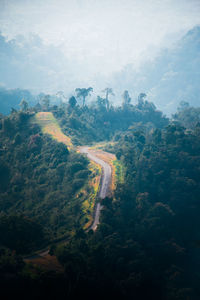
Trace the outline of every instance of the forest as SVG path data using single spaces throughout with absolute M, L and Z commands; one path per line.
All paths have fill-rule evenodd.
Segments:
M 200 300 L 200 295 L 200 84 L 200 0 L 47 0 L 0 0 L 0 300 L 82 300 Z
M 0 280 L 1 291 L 9 298 L 18 295 L 22 298 L 39 299 L 77 299 L 84 296 L 88 299 L 98 299 L 115 297 L 121 299 L 199 299 L 199 261 L 200 249 L 199 221 L 200 205 L 199 201 L 200 187 L 200 109 L 192 107 L 183 100 L 172 118 L 168 118 L 149 101 L 144 93 L 139 94 L 137 104 L 132 104 L 128 91 L 124 91 L 122 104 L 114 107 L 108 100 L 113 89 L 108 88 L 104 98 L 98 96 L 95 103 L 87 104 L 87 96 L 93 90 L 89 89 L 76 89 L 75 94 L 65 102 L 57 105 L 52 104 L 48 95 L 44 96 L 40 102 L 31 107 L 24 98 L 20 104 L 20 110 L 13 109 L 9 115 L 0 115 Z M 35 114 L 45 111 L 52 113 L 65 134 L 70 136 L 73 145 L 95 145 L 103 142 L 103 149 L 116 155 L 117 161 L 124 167 L 123 182 L 118 182 L 112 196 L 102 200 L 103 208 L 97 230 L 84 230 L 85 218 L 82 208 L 82 196 L 76 196 L 83 188 L 90 192 L 89 183 L 92 177 L 88 158 L 61 143 L 59 143 L 41 130 L 40 126 L 33 121 Z M 48 245 L 51 256 L 56 257 L 63 271 L 49 270 L 25 261 L 23 257 Z M 56 244 L 64 238 L 68 241 Z

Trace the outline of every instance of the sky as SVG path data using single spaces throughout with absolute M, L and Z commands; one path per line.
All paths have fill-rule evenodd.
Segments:
M 156 53 L 157 49 L 170 42 L 170 40 L 175 39 L 200 22 L 200 1 L 194 0 L 94 0 L 4 0 L 0 0 L 0 28 L 1 32 L 10 38 L 19 34 L 27 35 L 30 33 L 38 34 L 46 43 L 51 43 L 60 47 L 63 51 L 67 58 L 74 60 L 85 70 L 90 73 L 109 73 L 118 70 L 128 63 L 139 63 L 143 58 L 145 52 L 146 57 L 149 53 Z
M 47 46 L 54 45 L 62 54 L 62 60 L 60 60 L 60 66 L 55 68 L 57 73 L 52 78 L 52 82 L 58 81 L 55 87 L 51 86 L 53 91 L 57 88 L 62 89 L 65 83 L 69 81 L 69 89 L 75 88 L 76 84 L 83 85 L 94 86 L 97 81 L 102 83 L 101 89 L 109 81 L 109 77 L 123 69 L 126 65 L 133 64 L 136 69 L 146 60 L 153 59 L 163 47 L 173 47 L 174 43 L 180 39 L 187 31 L 195 26 L 200 24 L 200 0 L 0 0 L 0 32 L 9 39 L 22 35 L 28 38 L 32 34 L 38 35 Z M 30 84 L 24 87 L 31 88 Z M 54 73 L 50 69 L 49 74 Z

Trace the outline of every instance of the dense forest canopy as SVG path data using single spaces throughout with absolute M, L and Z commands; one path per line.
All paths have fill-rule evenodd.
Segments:
M 64 275 L 54 274 L 53 286 L 55 292 L 59 287 L 61 295 L 69 293 L 71 299 L 76 299 L 84 294 L 90 299 L 96 291 L 100 297 L 107 295 L 123 298 L 135 297 L 139 299 L 178 299 L 197 299 L 199 294 L 198 282 L 199 236 L 199 187 L 200 119 L 199 108 L 190 107 L 187 102 L 181 102 L 172 120 L 165 117 L 146 97 L 144 93 L 139 94 L 137 105 L 132 105 L 127 91 L 125 91 L 122 106 L 114 107 L 99 96 L 95 103 L 87 105 L 87 100 L 79 105 L 75 96 L 71 97 L 66 104 L 52 105 L 49 96 L 44 96 L 38 105 L 30 107 L 25 100 L 20 102 L 20 111 L 15 110 L 8 116 L 1 115 L 0 145 L 0 175 L 1 179 L 0 192 L 0 221 L 2 270 L 5 270 L 4 262 L 11 266 L 19 259 L 19 265 L 14 272 L 16 280 L 23 286 L 25 279 L 23 275 L 25 266 L 18 256 L 10 258 L 9 251 L 15 250 L 17 255 L 27 253 L 67 236 L 71 240 L 64 246 L 52 246 L 51 253 L 55 255 L 64 267 Z M 53 140 L 42 133 L 40 128 L 32 121 L 35 114 L 43 110 L 53 112 L 64 132 L 71 137 L 75 146 L 105 141 L 110 143 L 104 148 L 115 153 L 118 160 L 124 167 L 124 183 L 118 183 L 113 198 L 103 199 L 104 208 L 101 215 L 100 224 L 96 232 L 83 232 L 81 199 L 75 197 L 76 193 L 90 180 L 90 172 L 87 159 L 80 154 L 68 150 L 66 146 Z M 35 287 L 35 295 L 45 289 L 44 280 L 50 282 L 49 275 L 45 273 L 42 285 L 38 287 L 39 270 L 29 269 L 26 276 L 31 285 Z M 2 281 L 7 286 L 10 281 L 2 274 Z M 32 272 L 36 272 L 35 280 L 30 278 Z M 63 283 L 58 284 L 59 277 Z

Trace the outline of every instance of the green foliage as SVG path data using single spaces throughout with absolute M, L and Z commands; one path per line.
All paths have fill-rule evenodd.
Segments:
M 51 299 L 64 299 L 66 291 L 65 290 L 65 286 L 64 277 L 62 273 L 54 270 L 45 270 L 44 268 L 35 266 L 31 264 L 28 264 L 23 261 L 22 257 L 18 256 L 15 252 L 8 249 L 4 247 L 0 247 L 0 282 L 1 298 L 8 300 L 17 298 L 22 299 Z
M 11 115 L 3 119 L 3 130 L 0 131 L 0 163 L 0 211 L 9 215 L 18 213 L 26 216 L 42 226 L 45 231 L 46 238 L 52 240 L 61 238 L 72 233 L 74 224 L 82 215 L 82 210 L 74 210 L 74 206 L 81 206 L 79 198 L 75 198 L 78 191 L 86 184 L 89 174 L 87 168 L 88 162 L 86 158 L 79 154 L 72 152 L 70 154 L 67 148 L 63 143 L 58 143 L 47 136 L 42 134 L 37 126 L 29 122 L 30 117 L 28 113 L 20 112 Z M 29 244 L 28 240 L 24 239 L 24 244 L 22 239 L 21 244 L 24 251 L 34 249 Z M 36 240 L 36 235 L 33 240 L 37 245 Z M 16 231 L 13 226 L 13 233 Z
M 72 238 L 64 245 L 51 247 L 51 254 L 56 254 L 65 271 L 65 275 L 61 277 L 53 276 L 57 287 L 64 288 L 69 299 L 87 298 L 92 300 L 96 294 L 98 298 L 170 300 L 175 299 L 196 299 L 200 298 L 199 281 L 199 222 L 200 206 L 199 198 L 200 190 L 200 131 L 198 122 L 192 123 L 193 114 L 198 115 L 198 109 L 189 108 L 185 103 L 176 115 L 176 122 L 171 122 L 158 111 L 153 104 L 147 101 L 145 94 L 140 94 L 137 105 L 131 105 L 129 101 L 121 107 L 107 107 L 105 99 L 99 97 L 95 105 L 82 107 L 78 105 L 49 108 L 59 120 L 64 130 L 78 143 L 87 144 L 91 142 L 115 139 L 110 148 L 116 155 L 116 161 L 118 181 L 114 195 L 114 199 L 108 198 L 102 200 L 103 209 L 101 213 L 100 224 L 96 232 L 82 230 L 81 199 L 74 197 L 86 183 L 90 175 L 87 167 L 88 161 L 82 155 L 68 151 L 64 145 L 57 143 L 41 133 L 38 127 L 28 122 L 30 114 L 13 112 L 9 117 L 2 118 L 2 128 L 0 132 L 0 177 L 1 181 L 0 192 L 0 210 L 7 214 L 0 218 L 0 235 L 2 244 L 23 253 L 34 247 L 48 236 L 51 242 L 73 232 Z M 14 272 L 16 280 L 24 283 L 24 277 L 36 291 L 40 282 L 53 283 L 51 276 L 25 268 L 16 257 L 12 258 L 9 251 L 5 250 L 3 256 L 0 252 L 0 274 L 5 265 L 13 270 L 13 265 L 19 266 Z M 16 217 L 17 212 L 22 214 Z M 27 232 L 31 233 L 29 238 Z
M 177 121 L 183 126 L 188 129 L 193 129 L 200 124 L 200 108 L 198 107 L 196 108 L 188 106 L 190 105 L 186 102 L 181 102 L 177 113 L 173 115 L 174 120 Z
M 19 104 L 22 111 L 27 111 L 28 107 L 28 102 L 23 98 L 20 103 L 21 104 Z
M 200 238 L 199 234 L 200 220 L 199 222 L 200 206 L 199 200 L 200 188 L 199 180 L 200 176 L 200 132 L 197 127 L 191 133 L 179 125 L 172 123 L 164 129 L 149 130 L 148 126 L 132 128 L 118 136 L 117 141 L 114 147 L 115 151 L 120 151 L 119 164 L 123 164 L 125 177 L 123 184 L 118 183 L 114 200 L 106 198 L 102 201 L 103 209 L 101 215 L 100 225 L 95 233 L 89 232 L 84 236 L 78 236 L 65 246 L 56 250 L 57 257 L 65 267 L 66 285 L 72 299 L 84 296 L 91 300 L 94 292 L 101 298 L 105 297 L 125 299 L 164 299 L 168 300 L 175 299 L 198 299 L 200 295 L 199 287 L 199 251 L 198 247 Z
M 22 254 L 30 252 L 44 244 L 45 240 L 43 231 L 41 226 L 35 222 L 28 218 L 21 216 L 14 216 L 16 215 L 6 216 L 5 215 L 0 217 L 0 245 L 8 247 L 10 249 Z
M 73 96 L 72 97 L 71 96 L 69 100 L 69 104 L 73 109 L 75 107 L 77 102 L 75 97 Z
M 150 128 L 162 128 L 168 124 L 168 119 L 159 112 L 152 103 L 146 101 L 141 105 L 131 105 L 128 94 L 126 94 L 126 104 L 121 107 L 115 107 L 107 105 L 107 100 L 98 96 L 95 105 L 81 107 L 77 105 L 72 109 L 62 109 L 62 114 L 57 111 L 53 111 L 55 117 L 59 119 L 61 127 L 66 134 L 71 136 L 72 140 L 76 141 L 76 144 L 86 144 L 108 140 L 111 140 L 116 134 L 140 123 L 145 124 L 150 124 Z
M 88 88 L 76 88 L 75 92 L 76 92 L 78 98 L 82 98 L 82 105 L 85 106 L 85 101 L 87 96 L 90 95 L 90 94 L 93 90 L 94 89 L 90 87 Z
M 40 102 L 41 102 L 42 107 L 44 111 L 48 111 L 50 106 L 50 95 L 43 95 L 41 98 Z

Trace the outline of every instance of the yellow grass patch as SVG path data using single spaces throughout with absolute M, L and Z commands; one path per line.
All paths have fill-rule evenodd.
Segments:
M 67 136 L 62 132 L 60 127 L 57 121 L 51 112 L 40 112 L 35 115 L 35 120 L 40 126 L 44 134 L 48 134 L 54 139 L 66 145 L 69 149 L 70 150 L 73 146 L 70 137 Z

